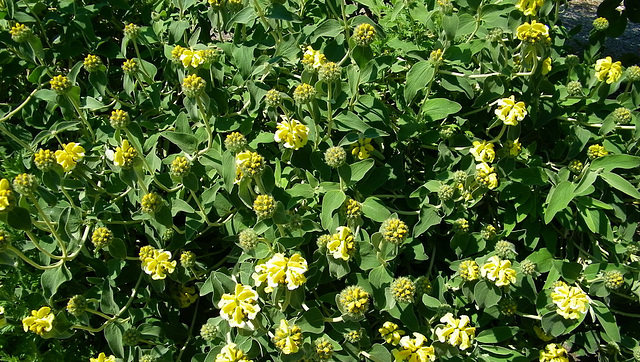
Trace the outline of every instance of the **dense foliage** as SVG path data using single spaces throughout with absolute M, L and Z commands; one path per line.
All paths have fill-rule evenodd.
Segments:
M 604 38 L 618 35 L 638 13 L 614 10 L 620 1 L 605 1 L 582 50 L 572 54 L 563 45 L 573 34 L 558 22 L 562 4 L 549 0 L 360 0 L 345 2 L 337 0 L 152 0 L 138 1 L 0 0 L 0 359 L 11 361 L 350 361 L 515 360 L 519 361 L 640 360 L 639 149 L 640 67 L 607 56 Z

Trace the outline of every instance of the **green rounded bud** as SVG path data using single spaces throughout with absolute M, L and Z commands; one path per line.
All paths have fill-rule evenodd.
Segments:
M 10 28 L 9 32 L 11 36 L 13 41 L 17 43 L 23 43 L 28 41 L 33 35 L 32 30 L 27 26 L 23 24 L 17 23 L 12 27 Z
M 237 132 L 232 132 L 226 136 L 224 141 L 226 149 L 230 151 L 231 153 L 236 154 L 244 150 L 247 144 L 246 138 L 241 133 Z
M 93 232 L 91 240 L 96 249 L 100 249 L 109 246 L 113 240 L 114 236 L 112 232 L 108 229 L 104 227 L 99 227 Z
M 157 212 L 162 208 L 163 202 L 161 196 L 153 192 L 144 195 L 141 201 L 141 208 L 144 213 L 151 214 Z
M 55 91 L 58 94 L 64 94 L 68 92 L 72 87 L 72 83 L 71 82 L 66 76 L 62 75 L 57 75 L 52 78 L 49 83 L 50 83 L 51 89 Z
M 363 336 L 363 330 L 361 329 L 359 330 L 352 330 L 344 333 L 343 338 L 344 336 L 345 341 L 354 344 L 358 343 L 362 338 Z
M 253 205 L 253 209 L 259 219 L 266 219 L 272 217 L 275 212 L 276 202 L 274 198 L 269 195 L 258 195 L 254 201 Z
M 601 32 L 607 30 L 609 26 L 609 22 L 606 18 L 602 17 L 599 17 L 594 20 L 592 24 L 595 30 Z
M 146 354 L 146 355 L 141 356 L 139 362 L 156 362 L 157 360 L 156 358 L 151 356 L 151 355 Z
M 623 275 L 620 271 L 616 270 L 610 270 L 612 271 L 607 271 L 604 275 L 605 282 L 605 286 L 609 289 L 614 290 L 616 290 L 620 288 L 624 285 L 624 280 Z
M 27 173 L 23 173 L 16 176 L 13 181 L 13 186 L 14 190 L 23 195 L 27 196 L 31 196 L 35 191 L 37 187 L 37 180 L 35 176 Z
M 324 251 L 326 248 L 327 243 L 332 240 L 332 235 L 330 234 L 324 234 L 317 238 L 316 243 L 318 247 L 321 251 Z
M 579 64 L 580 60 L 579 57 L 573 54 L 569 54 L 565 59 L 565 64 L 569 67 L 573 67 Z
M 282 93 L 274 89 L 270 89 L 267 93 L 265 97 L 265 103 L 266 103 L 268 107 L 274 108 L 278 107 L 281 103 L 283 98 Z
M 299 104 L 305 104 L 311 102 L 315 98 L 316 92 L 314 87 L 306 83 L 302 83 L 295 88 L 293 95 L 295 102 Z
M 259 237 L 257 233 L 252 228 L 248 228 L 241 231 L 238 235 L 238 243 L 241 248 L 245 250 L 252 250 L 258 245 L 259 241 Z
M 436 314 L 438 318 L 443 316 L 447 314 L 448 313 L 453 313 L 454 310 L 452 306 L 448 304 L 441 304 L 436 310 Z
M 456 171 L 453 176 L 454 183 L 455 182 L 459 184 L 464 184 L 466 181 L 468 177 L 468 174 L 464 171 L 463 171 L 459 170 L 461 171 Z
M 213 325 L 208 323 L 203 325 L 202 326 L 200 330 L 200 335 L 205 341 L 209 342 L 215 339 L 217 334 L 217 327 Z
M 338 168 L 345 164 L 347 155 L 345 150 L 341 147 L 331 147 L 325 152 L 324 156 L 326 164 L 333 168 Z
M 0 252 L 4 252 L 7 248 L 7 247 L 11 245 L 11 237 L 5 230 L 1 229 L 0 230 Z
M 517 302 L 512 299 L 507 298 L 503 298 L 498 302 L 498 307 L 501 313 L 506 316 L 510 316 L 514 315 L 517 311 Z
M 445 126 L 439 130 L 439 134 L 441 139 L 446 140 L 448 140 L 455 135 L 455 127 Z
M 571 172 L 575 174 L 579 174 L 582 170 L 584 166 L 582 162 L 576 159 L 573 159 L 568 166 L 568 168 Z
M 189 161 L 186 157 L 182 156 L 176 156 L 171 163 L 170 171 L 171 175 L 177 178 L 182 178 L 188 175 L 190 171 L 191 166 Z
M 409 229 L 406 223 L 394 217 L 385 220 L 382 224 L 380 230 L 382 234 L 384 241 L 389 243 L 398 245 L 402 243 L 406 239 L 409 234 Z
M 430 281 L 427 277 L 422 276 L 418 278 L 417 278 L 415 282 L 416 291 L 416 295 L 421 296 L 425 294 L 429 294 L 432 290 L 432 285 Z
M 626 70 L 628 80 L 631 82 L 635 82 L 640 80 L 640 66 L 635 65 L 630 67 Z
M 161 236 L 161 240 L 165 243 L 166 243 L 170 242 L 174 235 L 174 231 L 171 227 L 171 229 L 166 229 Z
M 195 253 L 191 251 L 183 251 L 180 257 L 180 261 L 181 265 L 185 268 L 191 268 L 195 265 L 196 257 Z
M 451 186 L 446 184 L 442 184 L 439 189 L 438 192 L 438 196 L 441 201 L 447 201 L 452 199 L 454 195 L 455 191 L 455 189 Z
M 462 218 L 457 218 L 453 223 L 453 231 L 456 233 L 464 233 L 468 232 L 470 227 L 469 223 L 466 219 Z
M 366 23 L 362 23 L 355 27 L 353 34 L 353 38 L 358 46 L 365 47 L 370 45 L 374 40 L 376 36 L 376 31 L 374 27 L 370 24 Z
M 88 304 L 85 297 L 81 295 L 74 295 L 68 302 L 66 309 L 69 313 L 77 317 L 83 314 L 88 306 Z
M 368 311 L 370 302 L 370 295 L 362 287 L 355 285 L 346 287 L 337 297 L 338 307 L 343 314 L 353 318 L 361 318 Z
M 115 109 L 117 110 L 113 110 L 111 115 L 109 118 L 111 126 L 115 129 L 122 129 L 126 128 L 129 124 L 130 121 L 129 114 L 125 111 L 121 109 Z
M 521 262 L 521 270 L 523 274 L 528 276 L 529 275 L 534 276 L 537 272 L 536 267 L 537 269 L 537 264 L 527 259 L 526 259 Z
M 407 277 L 399 277 L 392 282 L 390 286 L 391 293 L 393 297 L 397 302 L 404 303 L 411 303 L 414 301 L 414 297 L 416 293 L 416 284 Z
M 140 339 L 140 333 L 137 329 L 133 328 L 131 328 L 127 330 L 122 334 L 122 340 L 124 345 L 133 346 L 137 345 Z
M 494 239 L 497 233 L 497 232 L 496 228 L 492 225 L 487 225 L 482 228 L 481 233 L 481 237 L 485 240 L 490 240 Z
M 130 23 L 124 26 L 124 33 L 125 37 L 127 37 L 132 40 L 136 40 L 139 37 L 140 33 L 140 28 L 137 24 Z
M 517 253 L 516 253 L 514 244 L 505 240 L 501 240 L 496 243 L 495 248 L 496 254 L 502 259 L 513 259 Z
M 337 64 L 333 62 L 326 62 L 320 67 L 318 71 L 319 79 L 328 83 L 331 83 L 339 80 L 341 75 L 341 67 Z
M 362 204 L 358 202 L 355 200 L 349 198 L 345 203 L 345 213 L 347 218 L 350 219 L 355 219 L 359 218 L 362 214 Z
M 570 81 L 567 85 L 567 92 L 569 96 L 574 96 L 574 97 L 583 95 L 582 94 L 582 84 L 580 81 L 574 80 L 575 81 Z
M 34 155 L 34 163 L 37 168 L 43 171 L 47 171 L 53 167 L 57 163 L 54 152 L 50 150 L 46 149 L 39 149 Z
M 314 342 L 315 356 L 317 360 L 322 361 L 327 361 L 331 359 L 333 354 L 334 348 L 330 341 L 325 338 L 319 338 Z
M 492 28 L 487 34 L 487 40 L 493 43 L 496 43 L 502 40 L 503 30 L 502 28 Z
M 633 357 L 635 361 L 640 361 L 640 346 L 635 346 L 632 351 L 633 353 Z
M 630 110 L 624 107 L 620 107 L 615 109 L 612 113 L 612 115 L 617 123 L 622 124 L 627 124 L 631 122 L 633 117 L 633 116 Z

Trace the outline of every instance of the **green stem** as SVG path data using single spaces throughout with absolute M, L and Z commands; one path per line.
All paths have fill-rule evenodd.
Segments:
M 65 244 L 64 243 L 54 227 L 51 222 L 51 221 L 40 206 L 34 196 L 29 196 L 40 217 L 44 220 L 52 234 L 56 240 L 63 254 L 62 258 L 64 259 L 68 256 Z
M 211 222 L 210 222 L 206 213 L 199 199 L 193 190 L 189 190 L 191 195 L 193 199 L 197 205 L 201 213 L 204 218 L 207 225 L 211 225 Z
M 39 89 L 34 89 L 26 99 L 17 107 L 13 110 L 8 113 L 0 119 L 0 123 L 10 119 L 11 118 L 17 113 L 23 109 L 31 99 L 38 90 Z
M 504 124 L 503 125 L 498 135 L 487 143 L 494 143 L 498 141 L 503 135 L 506 130 L 507 126 L 508 125 Z
M 47 266 L 43 266 L 36 263 L 26 256 L 24 254 L 14 247 L 9 245 L 10 246 L 7 246 L 6 250 L 10 251 L 16 255 L 21 259 L 30 265 L 36 268 L 36 269 L 43 270 L 54 269 L 60 266 L 65 261 L 61 260 L 53 264 Z
M 92 128 L 81 109 L 76 99 L 73 98 L 68 95 L 66 95 L 66 96 L 69 101 L 73 106 L 76 112 L 89 133 L 92 141 L 95 142 L 96 139 L 95 134 Z
M 154 81 L 153 80 L 150 75 L 150 73 L 148 73 L 145 67 L 143 61 L 142 63 L 142 58 L 140 54 L 139 48 L 136 40 L 134 40 L 133 43 L 136 54 L 137 57 L 140 64 L 140 67 L 143 72 L 148 78 L 150 81 Z
M 96 310 L 88 308 L 86 308 L 86 311 L 92 314 L 94 314 L 104 318 L 108 320 L 110 320 L 114 317 L 105 314 Z
M 18 137 L 14 135 L 5 128 L 4 125 L 0 124 L 0 132 L 6 136 L 6 137 L 11 138 L 14 142 L 18 143 L 21 147 L 27 150 L 31 153 L 35 153 L 35 152 L 31 147 L 31 146 L 26 143 L 18 138 Z
M 34 245 L 38 250 L 50 258 L 58 260 L 63 259 L 63 257 L 54 255 L 51 253 L 45 250 L 37 241 L 37 239 L 35 235 L 30 231 L 25 231 L 29 239 Z

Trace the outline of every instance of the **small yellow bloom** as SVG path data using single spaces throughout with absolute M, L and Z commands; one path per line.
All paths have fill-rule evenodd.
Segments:
M 346 288 L 340 293 L 338 297 L 339 309 L 345 314 L 353 318 L 359 318 L 363 316 L 369 308 L 369 303 L 370 295 L 361 286 L 353 285 Z
M 221 352 L 216 355 L 215 362 L 252 362 L 252 360 L 249 360 L 242 350 L 238 349 L 236 343 L 229 343 L 222 348 Z
M 490 163 L 494 161 L 495 157 L 494 143 L 489 143 L 483 140 L 484 141 L 474 141 L 473 146 L 470 150 L 470 152 L 474 157 L 477 162 L 485 162 Z
M 130 75 L 138 71 L 138 64 L 136 60 L 137 59 L 129 59 L 124 61 L 121 67 L 124 73 Z
M 544 4 L 544 0 L 519 0 L 515 7 L 519 10 L 526 16 L 536 15 L 537 12 L 540 7 Z
M 353 34 L 353 37 L 358 46 L 367 46 L 371 44 L 374 40 L 376 35 L 376 31 L 374 27 L 370 24 L 366 23 L 362 23 L 355 27 Z
M 9 32 L 12 38 L 15 42 L 20 43 L 25 42 L 29 40 L 29 38 L 33 36 L 32 30 L 27 26 L 23 24 L 17 23 L 12 27 L 10 28 Z
M 234 294 L 224 294 L 218 304 L 218 308 L 220 309 L 220 316 L 227 321 L 231 327 L 246 328 L 253 329 L 252 321 L 261 309 L 259 305 L 257 305 L 258 296 L 257 292 L 250 287 L 240 284 L 236 284 Z
M 374 148 L 371 144 L 372 139 L 368 138 L 360 140 L 351 145 L 351 152 L 354 156 L 361 160 L 366 159 L 370 157 L 370 152 L 374 150 Z
M 80 161 L 84 158 L 85 154 L 85 149 L 79 144 L 74 142 L 70 142 L 63 146 L 63 150 L 58 150 L 55 152 L 56 162 L 62 166 L 65 172 L 68 172 L 74 169 L 78 161 Z
M 509 156 L 513 157 L 517 157 L 520 153 L 522 149 L 522 146 L 520 142 L 519 143 L 519 138 L 518 138 L 514 140 L 509 140 L 505 143 L 505 147 L 507 150 Z
M 587 155 L 591 160 L 608 155 L 608 152 L 603 145 L 595 144 L 588 147 Z
M 202 78 L 194 74 L 187 76 L 183 79 L 182 88 L 184 94 L 189 98 L 196 98 L 203 94 L 206 86 L 206 81 Z
M 617 81 L 620 77 L 622 73 L 622 68 L 620 60 L 614 63 L 611 57 L 607 56 L 606 58 L 597 60 L 595 66 L 596 76 L 599 81 L 606 81 L 607 85 Z
M 137 151 L 130 145 L 129 141 L 124 139 L 121 147 L 117 147 L 114 156 L 114 165 L 124 168 L 130 168 L 133 164 L 133 162 L 137 155 Z
M 581 288 L 570 286 L 564 283 L 554 287 L 554 290 L 551 294 L 552 301 L 557 307 L 557 313 L 566 319 L 579 319 L 581 315 L 587 312 L 589 305 L 589 299 L 585 292 Z
M 345 226 L 337 227 L 337 232 L 331 235 L 331 239 L 326 243 L 327 251 L 336 259 L 341 259 L 347 261 L 351 258 L 355 249 L 355 239 L 350 228 Z
M 56 162 L 56 159 L 53 151 L 46 149 L 39 149 L 34 155 L 34 163 L 38 169 L 45 171 L 49 170 Z
M 15 197 L 12 190 L 10 186 L 10 182 L 6 179 L 0 179 L 0 212 L 7 211 L 13 208 L 15 201 Z
M 407 336 L 402 337 L 399 343 L 401 348 L 393 350 L 393 354 L 395 361 L 422 362 L 435 361 L 436 357 L 434 347 L 430 346 L 426 346 L 426 337 L 420 333 L 414 332 L 414 338 Z
M 405 222 L 398 219 L 399 218 L 392 217 L 385 220 L 382 224 L 380 230 L 384 241 L 390 243 L 398 245 L 402 243 L 407 237 L 409 233 L 409 229 Z
M 522 121 L 527 114 L 524 101 L 515 102 L 515 98 L 513 95 L 508 98 L 503 98 L 498 101 L 498 107 L 495 111 L 496 116 L 501 120 L 502 120 L 504 124 L 513 126 L 517 125 L 519 121 Z
M 7 324 L 7 321 L 5 315 L 4 316 L 5 311 L 4 307 L 1 307 L 0 305 L 0 327 L 1 327 Z
M 264 158 L 256 152 L 250 151 L 245 151 L 237 154 L 236 157 L 236 165 L 237 169 L 241 171 L 243 176 L 254 177 L 260 175 L 264 169 L 265 165 Z
M 203 64 L 205 60 L 204 50 L 197 50 L 185 49 L 183 48 L 179 58 L 185 68 L 189 67 L 196 68 Z
M 552 60 L 549 56 L 548 58 L 545 58 L 542 63 L 542 74 L 545 75 L 549 73 L 552 69 Z
M 294 290 L 306 282 L 306 278 L 304 274 L 308 269 L 307 261 L 298 253 L 293 254 L 289 259 L 283 253 L 277 253 L 266 262 L 255 267 L 255 272 L 252 276 L 257 286 L 259 286 L 266 281 L 267 286 L 265 288 L 265 292 L 271 292 L 281 284 L 286 284 L 288 290 Z
M 58 94 L 63 94 L 67 92 L 72 87 L 72 83 L 71 82 L 66 76 L 62 75 L 57 75 L 52 78 L 49 83 L 50 83 L 51 89 L 55 91 Z
M 490 189 L 495 189 L 498 185 L 498 178 L 494 168 L 488 165 L 488 164 L 484 162 L 476 165 L 476 180 L 484 185 Z
M 153 250 L 153 254 L 146 257 L 143 261 L 143 269 L 147 274 L 151 275 L 153 280 L 161 280 L 166 278 L 166 274 L 169 273 L 169 274 L 173 273 L 177 264 L 176 260 L 168 261 L 172 258 L 171 252 L 167 251 L 159 250 Z
M 314 50 L 311 46 L 308 46 L 303 54 L 302 63 L 306 66 L 311 68 L 316 69 L 322 66 L 327 60 L 325 55 L 318 50 Z
M 476 328 L 468 325 L 470 321 L 469 316 L 463 315 L 458 319 L 453 318 L 453 313 L 448 313 L 440 319 L 440 322 L 445 323 L 447 325 L 436 328 L 435 332 L 440 342 L 445 342 L 453 346 L 457 346 L 459 349 L 464 350 L 470 347 L 475 334 Z
M 55 317 L 50 308 L 46 306 L 42 306 L 39 310 L 31 310 L 31 316 L 25 317 L 22 321 L 24 332 L 31 331 L 39 335 L 42 335 L 52 330 Z
M 481 271 L 482 276 L 486 278 L 495 283 L 496 286 L 507 286 L 516 282 L 516 271 L 511 268 L 511 261 L 507 260 L 501 260 L 498 256 L 494 255 L 489 259 L 487 263 L 482 266 Z
M 479 271 L 479 267 L 477 263 L 473 260 L 465 260 L 460 263 L 459 269 L 459 273 L 461 277 L 467 281 L 472 281 L 478 279 L 480 274 Z
M 391 344 L 395 346 L 398 345 L 402 337 L 406 333 L 402 330 L 398 328 L 400 327 L 395 323 L 387 321 L 383 325 L 378 331 L 386 342 Z
M 304 146 L 308 140 L 309 128 L 298 121 L 294 119 L 287 121 L 286 119 L 277 124 L 277 130 L 275 133 L 274 138 L 276 142 L 283 143 L 284 147 L 296 150 Z
M 278 348 L 285 354 L 293 354 L 298 352 L 301 345 L 303 341 L 301 330 L 298 326 L 294 324 L 290 324 L 286 319 L 281 319 L 279 325 L 274 334 L 273 340 L 277 348 Z
M 115 357 L 114 355 L 110 355 L 108 358 L 103 351 L 98 356 L 97 358 L 90 358 L 90 362 L 116 362 Z
M 186 308 L 192 304 L 198 299 L 198 295 L 194 286 L 189 286 L 179 285 L 178 289 L 175 292 L 174 297 L 177 301 L 180 308 Z
M 85 58 L 83 62 L 83 67 L 89 72 L 94 72 L 98 70 L 102 66 L 102 62 L 100 58 L 96 55 L 88 54 Z
M 545 346 L 544 350 L 541 350 L 539 354 L 539 362 L 569 362 L 569 360 L 566 349 L 563 347 L 552 343 Z
M 171 52 L 172 60 L 176 61 L 180 61 L 183 53 L 183 52 L 187 49 L 179 45 L 176 45 L 172 50 Z
M 523 41 L 531 43 L 542 42 L 546 43 L 550 42 L 549 29 L 547 25 L 537 22 L 534 20 L 530 23 L 526 22 L 518 27 L 516 31 L 517 38 Z

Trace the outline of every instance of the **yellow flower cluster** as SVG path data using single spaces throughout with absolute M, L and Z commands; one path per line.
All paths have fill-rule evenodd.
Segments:
M 516 34 L 517 38 L 525 42 L 530 43 L 540 43 L 538 42 L 546 43 L 550 43 L 549 29 L 547 25 L 537 22 L 534 19 L 531 23 L 527 22 L 519 26 L 516 30 Z
M 232 132 L 226 136 L 224 142 L 226 149 L 235 154 L 243 150 L 247 146 L 247 141 L 244 135 L 239 132 Z
M 99 249 L 110 245 L 113 240 L 114 236 L 110 230 L 105 227 L 99 227 L 93 231 L 91 240 L 95 247 Z
M 15 203 L 15 197 L 12 190 L 10 186 L 10 182 L 6 179 L 0 179 L 0 212 L 8 211 L 12 209 Z
M 184 49 L 184 47 L 180 53 L 179 59 L 185 68 L 189 67 L 196 68 L 205 63 L 205 59 L 206 55 L 204 50 L 200 50 Z
M 516 9 L 520 10 L 525 16 L 529 16 L 536 15 L 537 12 L 540 7 L 544 4 L 544 0 L 520 0 L 515 4 Z
M 166 278 L 166 273 L 170 274 L 174 272 L 177 263 L 175 260 L 171 261 L 170 260 L 172 256 L 170 251 L 158 250 L 150 246 L 146 246 L 140 249 L 139 257 L 142 262 L 142 270 L 151 276 L 153 280 L 161 280 Z
M 203 94 L 206 84 L 204 79 L 194 74 L 187 76 L 183 79 L 182 88 L 184 94 L 189 98 L 196 98 Z
M 145 213 L 151 214 L 152 213 L 158 212 L 161 208 L 163 204 L 163 200 L 162 200 L 161 196 L 153 192 L 145 194 L 142 198 L 141 203 L 141 210 Z
M 372 139 L 368 138 L 365 138 L 358 141 L 351 145 L 351 152 L 353 156 L 361 160 L 366 159 L 370 157 L 370 152 L 374 150 L 374 148 L 371 144 Z
M 53 151 L 46 149 L 39 149 L 34 155 L 34 163 L 39 170 L 45 171 L 49 170 L 56 162 L 56 158 Z
M 607 56 L 606 58 L 597 60 L 595 66 L 596 76 L 599 81 L 606 81 L 607 84 L 611 84 L 617 81 L 620 77 L 622 73 L 621 61 L 613 62 L 611 57 Z
M 307 46 L 307 47 L 303 54 L 302 61 L 303 65 L 310 68 L 317 69 L 321 67 L 327 60 L 325 55 L 318 50 L 314 50 L 311 46 Z
M 552 301 L 557 307 L 557 313 L 566 319 L 579 319 L 581 315 L 587 312 L 589 305 L 589 299 L 585 292 L 580 287 L 567 285 L 565 282 L 554 287 L 554 290 L 551 294 Z
M 127 37 L 133 40 L 134 40 L 139 36 L 140 32 L 140 28 L 138 25 L 131 23 L 125 25 L 124 29 L 124 33 L 125 37 Z
M 391 344 L 395 346 L 398 345 L 402 337 L 406 333 L 402 330 L 398 328 L 400 327 L 395 323 L 387 321 L 383 325 L 378 331 L 386 342 Z
M 80 161 L 84 158 L 85 154 L 85 149 L 81 146 L 74 142 L 70 142 L 63 146 L 63 150 L 57 150 L 55 153 L 56 160 L 58 164 L 60 164 L 65 172 L 68 172 L 72 170 L 76 167 L 78 161 Z
M 570 361 L 568 357 L 566 349 L 553 343 L 552 343 L 545 346 L 544 350 L 541 350 L 539 354 L 539 362 L 568 362 Z
M 264 158 L 256 152 L 252 151 L 245 151 L 237 154 L 236 157 L 236 167 L 239 172 L 240 179 L 243 177 L 254 177 L 260 175 L 264 169 L 265 163 Z
M 498 256 L 494 255 L 481 267 L 481 275 L 491 281 L 495 283 L 496 286 L 507 286 L 516 282 L 516 271 L 511 268 L 511 260 L 501 260 Z
M 30 28 L 23 24 L 17 23 L 12 27 L 10 28 L 9 32 L 13 40 L 18 43 L 26 42 L 33 34 Z
M 293 254 L 290 258 L 281 253 L 277 253 L 264 263 L 260 264 L 255 267 L 255 273 L 252 275 L 257 287 L 266 282 L 265 292 L 271 292 L 280 285 L 286 284 L 288 290 L 294 290 L 306 282 L 305 273 L 308 269 L 307 261 L 298 253 Z
M 129 74 L 130 75 L 138 71 L 138 65 L 136 60 L 134 59 L 129 59 L 124 61 L 121 68 L 125 74 Z
M 301 329 L 295 324 L 291 324 L 285 319 L 281 319 L 278 328 L 276 328 L 273 339 L 273 341 L 277 348 L 281 350 L 285 354 L 293 354 L 298 352 L 303 340 Z
M 257 314 L 261 309 L 259 305 L 257 305 L 258 296 L 257 292 L 248 286 L 237 283 L 233 294 L 227 293 L 222 296 L 218 304 L 218 308 L 220 309 L 220 316 L 227 321 L 231 327 L 245 328 L 254 329 L 253 325 L 251 321 L 257 316 Z
M 302 83 L 296 87 L 293 93 L 293 97 L 296 103 L 303 104 L 308 103 L 315 98 L 316 92 L 315 88 L 309 84 L 305 83 Z
M 275 132 L 274 139 L 276 142 L 283 143 L 284 147 L 296 150 L 304 146 L 308 140 L 309 128 L 300 122 L 294 119 L 287 120 L 285 119 L 277 124 L 277 131 Z
M 171 175 L 179 178 L 187 176 L 189 174 L 191 166 L 189 161 L 186 157 L 182 156 L 176 156 L 171 163 L 170 170 Z
M 38 185 L 36 177 L 33 174 L 23 173 L 16 176 L 13 181 L 13 186 L 14 190 L 23 195 L 33 195 Z
M 437 327 L 435 331 L 437 337 L 440 342 L 445 342 L 462 350 L 469 349 L 475 336 L 476 328 L 469 326 L 470 320 L 468 316 L 462 315 L 459 319 L 453 318 L 453 313 L 448 313 L 439 320 L 447 325 Z
M 111 355 L 107 357 L 105 353 L 103 352 L 102 352 L 95 358 L 90 358 L 90 362 L 116 362 L 115 356 L 113 355 Z
M 387 219 L 382 223 L 380 231 L 382 234 L 384 241 L 390 243 L 398 245 L 402 243 L 407 237 L 409 233 L 409 229 L 407 225 L 402 221 L 397 218 L 393 217 Z
M 179 285 L 175 292 L 174 297 L 177 301 L 180 308 L 186 308 L 192 304 L 197 300 L 198 296 L 197 292 L 194 286 L 189 286 Z
M 248 358 L 243 351 L 239 349 L 235 343 L 229 343 L 223 347 L 221 351 L 216 356 L 215 362 L 254 362 Z
M 120 129 L 125 128 L 128 126 L 129 122 L 129 114 L 125 111 L 121 109 L 115 109 L 117 110 L 113 110 L 109 118 L 111 126 L 116 129 Z
M 326 245 L 327 251 L 336 259 L 341 259 L 347 261 L 351 258 L 355 250 L 355 239 L 350 228 L 345 226 L 341 226 L 336 229 L 336 233 L 332 234 L 330 239 Z
M 395 361 L 420 362 L 435 361 L 436 357 L 434 346 L 426 346 L 426 337 L 420 333 L 414 332 L 413 334 L 414 338 L 407 336 L 402 337 L 399 343 L 400 348 L 392 350 Z
M 591 160 L 608 155 L 608 152 L 603 145 L 595 144 L 588 147 L 587 155 Z
M 367 23 L 362 23 L 357 26 L 354 30 L 353 37 L 357 45 L 362 46 L 367 46 L 371 44 L 375 38 L 376 34 L 376 30 L 371 24 Z
M 483 162 L 490 163 L 494 161 L 495 155 L 494 144 L 483 140 L 481 141 L 474 141 L 473 146 L 470 150 L 470 152 L 474 157 L 477 162 Z
M 70 90 L 72 86 L 71 82 L 66 76 L 62 75 L 57 75 L 52 78 L 49 83 L 50 83 L 51 89 L 55 91 L 58 94 L 63 94 Z
M 129 141 L 124 139 L 121 147 L 117 147 L 114 154 L 114 164 L 124 169 L 128 169 L 132 166 L 134 161 L 137 156 L 137 151 L 130 145 Z
M 498 185 L 498 178 L 495 172 L 495 168 L 490 166 L 487 163 L 483 162 L 476 165 L 476 180 L 484 185 L 490 189 L 495 189 Z
M 94 72 L 98 70 L 102 66 L 102 62 L 100 58 L 99 57 L 95 55 L 90 54 L 85 57 L 85 58 L 83 62 L 83 67 L 89 72 Z
M 520 153 L 522 149 L 522 146 L 520 142 L 519 143 L 519 138 L 518 138 L 514 140 L 510 140 L 506 141 L 505 146 L 508 155 L 512 157 L 517 157 Z
M 356 318 L 362 317 L 369 307 L 369 299 L 370 295 L 361 287 L 356 285 L 354 286 L 350 286 L 346 288 L 340 293 L 338 297 L 339 309 L 345 314 L 351 317 Z
M 480 274 L 479 271 L 479 267 L 477 263 L 473 260 L 465 260 L 460 263 L 459 268 L 459 273 L 461 277 L 467 281 L 472 281 L 478 279 Z
M 345 205 L 345 213 L 347 218 L 350 219 L 355 219 L 361 216 L 362 212 L 362 204 L 359 202 L 353 199 L 350 198 L 346 200 Z
M 258 195 L 254 201 L 253 205 L 253 209 L 259 219 L 266 219 L 272 217 L 275 212 L 276 205 L 276 201 L 272 196 L 268 195 Z
M 55 319 L 55 315 L 52 313 L 50 308 L 46 306 L 42 306 L 39 310 L 32 310 L 30 316 L 24 318 L 22 321 L 23 328 L 25 332 L 30 331 L 35 333 L 39 335 L 43 335 L 47 332 L 51 331 L 53 327 L 53 323 Z
M 515 96 L 511 95 L 510 97 L 501 99 L 498 102 L 498 107 L 495 111 L 496 116 L 506 125 L 514 126 L 518 124 L 518 122 L 523 120 L 527 113 L 525 106 L 525 103 L 521 101 L 517 102 L 515 100 Z

